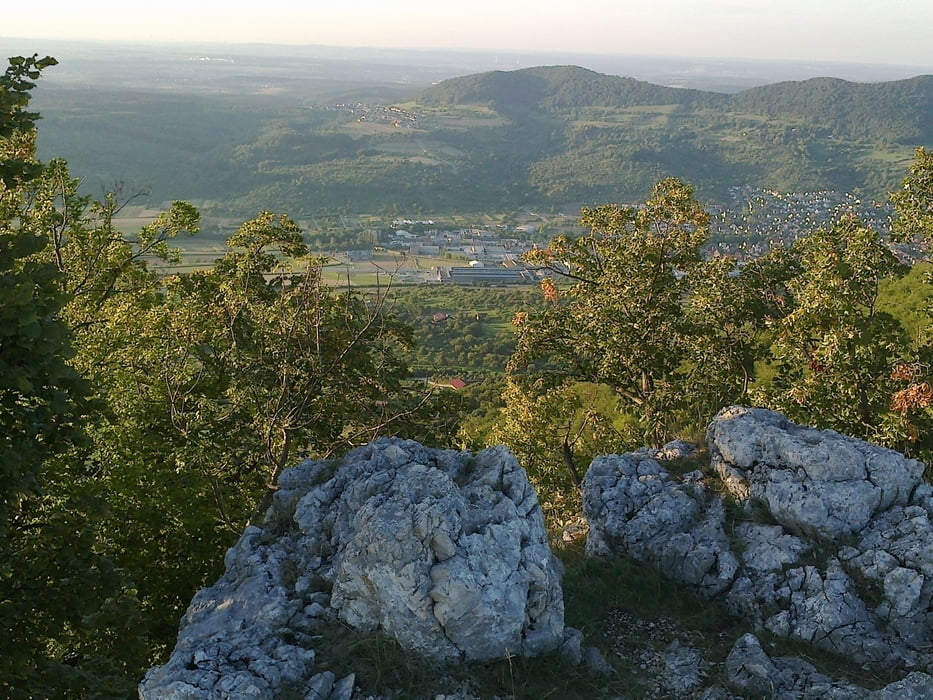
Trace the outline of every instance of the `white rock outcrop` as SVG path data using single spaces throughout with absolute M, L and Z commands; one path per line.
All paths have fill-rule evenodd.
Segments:
M 549 548 L 542 512 L 524 471 L 505 448 L 492 448 L 476 454 L 428 449 L 412 441 L 384 439 L 352 452 L 338 462 L 309 461 L 284 473 L 263 526 L 249 528 L 225 559 L 226 573 L 215 585 L 198 593 L 183 620 L 176 648 L 167 664 L 150 670 L 140 687 L 141 698 L 279 697 L 286 690 L 302 697 L 340 697 L 350 683 L 315 673 L 313 635 L 322 620 L 335 616 L 361 631 L 380 629 L 416 654 L 442 661 L 486 661 L 514 654 L 531 655 L 557 650 L 564 639 L 561 567 Z M 321 680 L 331 683 L 322 695 Z
M 735 615 L 750 620 L 756 628 L 845 655 L 860 664 L 933 670 L 933 504 L 930 486 L 922 483 L 923 465 L 893 451 L 832 432 L 792 424 L 777 412 L 732 406 L 720 412 L 708 428 L 707 439 L 714 479 L 697 471 L 675 478 L 662 465 L 670 449 L 595 458 L 584 480 L 584 511 L 589 523 L 588 552 L 598 556 L 625 555 L 657 565 L 665 574 L 709 597 L 719 597 Z M 737 514 L 727 519 L 722 495 L 723 485 Z
M 878 514 L 894 505 L 904 505 L 920 482 L 924 469 L 923 465 L 896 452 L 828 430 L 822 431 L 792 423 L 775 411 L 731 406 L 720 412 L 709 426 L 707 437 L 712 465 L 735 498 L 761 502 L 778 523 L 791 533 L 829 541 L 859 532 Z

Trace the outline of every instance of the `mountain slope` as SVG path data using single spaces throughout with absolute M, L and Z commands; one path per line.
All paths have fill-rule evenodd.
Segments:
M 885 139 L 906 144 L 929 143 L 933 140 L 933 76 L 926 75 L 905 80 L 871 84 L 849 82 L 831 78 L 817 78 L 800 82 L 785 82 L 747 90 L 732 96 L 729 102 L 733 111 L 753 113 L 773 119 L 796 119 L 833 128 L 837 136 L 849 138 L 868 138 Z
M 659 86 L 628 78 L 603 75 L 570 65 L 474 75 L 446 81 L 419 94 L 418 102 L 430 108 L 452 111 L 480 104 L 513 121 L 506 127 L 512 140 L 525 141 L 524 152 L 537 154 L 527 163 L 529 189 L 552 201 L 637 199 L 659 178 L 673 174 L 693 182 L 703 196 L 722 200 L 730 187 L 751 184 L 778 190 L 838 189 L 880 198 L 897 184 L 915 146 L 933 142 L 933 76 L 887 83 L 865 84 L 827 78 L 775 84 L 731 95 Z M 535 142 L 519 116 L 550 123 L 549 143 Z
M 611 76 L 575 66 L 533 67 L 509 72 L 497 71 L 447 80 L 425 90 L 418 97 L 419 103 L 431 106 L 473 104 L 487 104 L 508 112 L 523 108 L 557 109 L 589 106 L 630 107 L 653 105 L 705 105 L 722 104 L 727 99 L 725 95 L 697 90 L 665 87 L 630 78 Z
M 705 201 L 727 202 L 731 188 L 752 185 L 784 192 L 826 190 L 852 192 L 866 200 L 881 199 L 898 185 L 917 145 L 933 145 L 933 75 L 873 85 L 826 78 L 780 83 L 731 94 L 668 87 L 568 65 L 482 73 L 446 80 L 417 93 L 395 86 L 395 103 L 368 84 L 358 98 L 328 91 L 312 102 L 273 93 L 216 96 L 208 92 L 168 103 L 164 93 L 113 94 L 102 91 L 60 96 L 44 104 L 39 147 L 70 159 L 76 174 L 104 187 L 119 181 L 151 186 L 153 203 L 174 199 L 215 200 L 217 211 L 246 218 L 265 208 L 287 211 L 297 218 L 315 219 L 350 213 L 406 215 L 513 211 L 523 207 L 555 207 L 568 203 L 596 204 L 608 201 L 642 201 L 655 181 L 670 175 L 690 181 Z

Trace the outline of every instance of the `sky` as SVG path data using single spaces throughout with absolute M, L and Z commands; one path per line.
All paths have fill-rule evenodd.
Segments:
M 0 37 L 165 42 L 313 44 L 374 47 L 483 49 L 538 52 L 738 58 L 770 60 L 811 60 L 927 67 L 933 74 L 933 2 L 926 0 L 475 0 L 325 0 L 316 3 L 291 0 L 161 0 L 147 4 L 107 0 L 45 0 L 38 5 L 10 2 L 0 17 Z

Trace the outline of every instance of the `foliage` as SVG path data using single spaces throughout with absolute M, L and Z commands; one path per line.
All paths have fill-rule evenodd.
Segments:
M 519 342 L 510 364 L 510 374 L 523 382 L 526 390 L 539 394 L 563 385 L 569 380 L 611 385 L 640 425 L 640 438 L 656 444 L 674 431 L 672 423 L 684 407 L 683 385 L 690 384 L 699 389 L 708 384 L 706 372 L 698 372 L 695 355 L 697 338 L 707 336 L 712 316 L 687 312 L 695 289 L 709 276 L 710 265 L 702 260 L 700 249 L 707 237 L 708 216 L 693 196 L 692 188 L 675 178 L 659 182 L 643 208 L 607 206 L 584 210 L 581 221 L 592 233 L 576 239 L 558 237 L 545 249 L 531 252 L 527 258 L 553 274 L 541 284 L 548 304 L 542 312 L 519 318 Z M 720 392 L 720 387 L 710 384 L 704 390 Z
M 933 152 L 919 146 L 915 152 L 914 160 L 909 169 L 908 175 L 903 179 L 900 189 L 890 195 L 897 212 L 894 227 L 895 232 L 904 238 L 915 237 L 923 237 L 929 242 L 933 237 Z
M 2 341 L 2 393 L 0 404 L 4 453 L 2 479 L 4 489 L 0 501 L 0 529 L 21 495 L 38 492 L 37 473 L 46 457 L 71 441 L 81 412 L 75 401 L 83 394 L 78 378 L 65 361 L 70 348 L 67 330 L 56 316 L 65 301 L 56 284 L 58 274 L 54 267 L 33 258 L 47 244 L 42 235 L 19 227 L 24 185 L 41 171 L 33 157 L 32 115 L 21 110 L 33 85 L 27 78 L 35 78 L 42 66 L 49 62 L 34 59 L 15 59 L 0 80 L 0 157 L 0 264 L 3 320 L 0 330 Z
M 903 80 L 875 84 L 847 82 L 843 80 L 823 77 L 797 82 L 786 82 L 749 89 L 732 97 L 731 102 L 736 111 L 763 115 L 769 118 L 798 120 L 832 128 L 835 138 L 850 140 L 871 139 L 875 134 L 886 133 L 891 140 L 905 144 L 929 141 L 933 136 L 928 119 L 923 117 L 933 107 L 932 78 L 928 75 Z
M 933 341 L 929 332 L 933 311 L 929 293 L 931 277 L 925 266 L 920 273 L 924 275 L 924 284 L 912 289 L 915 311 L 920 311 L 921 321 L 915 335 L 916 354 L 910 360 L 897 365 L 893 378 L 902 382 L 902 388 L 892 396 L 891 409 L 899 415 L 901 432 L 906 433 L 909 447 L 929 462 L 933 457 L 933 379 L 930 372 L 933 365 Z M 922 147 L 915 150 L 915 158 L 902 182 L 901 188 L 890 195 L 896 211 L 893 227 L 895 236 L 902 240 L 920 240 L 927 249 L 933 237 L 933 153 Z
M 582 480 L 590 461 L 596 454 L 624 452 L 639 440 L 636 422 L 619 408 L 623 402 L 608 385 L 580 382 L 569 382 L 542 393 L 529 392 L 527 385 L 511 377 L 506 379 L 502 397 L 505 404 L 485 442 L 489 444 L 506 444 L 529 474 L 535 486 L 550 526 L 560 527 L 581 512 L 580 489 Z
M 0 466 L 0 655 L 5 660 L 0 671 L 0 693 L 11 698 L 67 696 L 126 697 L 134 686 L 126 671 L 139 663 L 143 653 L 134 597 L 119 570 L 102 554 L 99 527 L 103 505 L 94 493 L 76 493 L 70 488 L 85 444 L 82 425 L 91 407 L 87 401 L 88 388 L 67 361 L 72 356 L 71 337 L 61 318 L 68 298 L 61 286 L 61 271 L 43 254 L 49 243 L 47 232 L 28 215 L 31 185 L 44 172 L 34 155 L 34 114 L 23 110 L 41 70 L 55 63 L 54 59 L 14 58 L 0 81 Z
M 891 396 L 896 387 L 895 368 L 909 359 L 907 339 L 899 323 L 889 314 L 876 310 L 881 280 L 906 272 L 878 235 L 853 216 L 844 214 L 831 227 L 824 227 L 797 241 L 792 250 L 799 271 L 786 285 L 790 301 L 790 312 L 774 324 L 777 374 L 772 384 L 761 392 L 764 400 L 792 419 L 891 444 L 893 436 L 885 435 L 885 417 L 890 415 Z
M 219 556 L 251 517 L 263 514 L 280 470 L 304 454 L 323 455 L 370 438 L 399 417 L 409 417 L 425 403 L 424 397 L 405 391 L 401 382 L 407 371 L 399 353 L 410 340 L 408 329 L 382 312 L 383 298 L 373 302 L 355 293 L 334 291 L 321 282 L 320 261 L 313 259 L 294 221 L 267 212 L 244 224 L 228 241 L 228 251 L 208 270 L 162 277 L 147 264 L 146 257 L 171 257 L 167 242 L 182 233 L 197 231 L 198 213 L 180 201 L 130 242 L 113 228 L 114 200 L 89 207 L 59 164 L 53 171 L 60 186 L 58 208 L 37 207 L 36 216 L 60 218 L 62 235 L 55 238 L 54 255 L 61 263 L 73 300 L 64 311 L 77 333 L 76 365 L 93 381 L 107 407 L 88 428 L 95 443 L 87 467 L 90 478 L 76 483 L 76 488 L 107 490 L 111 505 L 106 532 L 116 560 L 136 575 L 152 636 L 152 652 L 158 657 L 172 641 L 179 617 L 194 591 L 218 573 Z M 40 187 L 35 202 L 49 201 Z M 191 543 L 179 552 L 179 542 Z

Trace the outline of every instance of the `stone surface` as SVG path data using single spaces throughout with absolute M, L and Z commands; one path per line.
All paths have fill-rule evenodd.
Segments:
M 721 501 L 712 497 L 696 474 L 688 475 L 681 481 L 674 481 L 657 459 L 674 451 L 666 446 L 659 451 L 645 449 L 623 455 L 600 456 L 593 460 L 584 480 L 583 510 L 590 526 L 586 546 L 588 555 L 605 557 L 621 551 L 640 561 L 655 561 L 672 578 L 711 595 L 719 594 L 730 585 L 737 569 L 737 561 L 730 551 L 723 525 L 724 517 Z
M 353 680 L 336 682 L 314 665 L 313 632 L 322 621 L 334 616 L 362 631 L 380 629 L 409 650 L 432 659 L 448 661 L 484 661 L 514 654 L 533 655 L 556 650 L 564 639 L 561 565 L 549 550 L 542 512 L 526 475 L 506 448 L 494 448 L 475 454 L 427 449 L 411 441 L 384 439 L 354 451 L 337 463 L 307 462 L 284 473 L 263 527 L 250 527 L 225 559 L 226 573 L 214 586 L 197 593 L 182 622 L 177 645 L 167 665 L 150 670 L 139 689 L 142 698 L 277 697 L 285 688 L 308 697 L 348 697 Z
M 771 657 L 765 652 L 756 636 L 747 633 L 736 642 L 726 660 L 724 667 L 726 682 L 731 689 L 744 697 L 748 696 L 771 698 L 775 700 L 797 700 L 801 698 L 827 698 L 831 700 L 913 700 L 933 697 L 933 676 L 920 672 L 912 672 L 902 680 L 894 682 L 878 690 L 871 690 L 846 682 L 832 679 L 820 673 L 810 664 L 795 657 Z
M 930 487 L 921 483 L 923 465 L 892 451 L 831 432 L 799 426 L 770 411 L 733 407 L 721 411 L 711 424 L 707 436 L 711 463 L 709 472 L 673 477 L 664 467 L 663 456 L 678 451 L 665 448 L 596 458 L 584 478 L 584 511 L 589 523 L 588 553 L 603 557 L 623 554 L 654 565 L 671 578 L 689 586 L 702 595 L 722 600 L 732 613 L 751 622 L 753 627 L 845 655 L 861 666 L 933 670 L 933 529 Z M 761 684 L 774 677 L 774 669 L 759 669 L 753 658 L 747 662 L 747 692 L 769 693 Z M 727 526 L 722 491 L 733 504 Z
M 896 452 L 827 430 L 823 431 L 791 423 L 778 413 L 762 409 L 731 407 L 721 411 L 709 426 L 707 437 L 712 465 L 734 497 L 742 500 L 751 499 L 762 503 L 779 524 L 792 533 L 830 541 L 859 532 L 874 516 L 896 504 L 905 505 L 920 482 L 924 467 L 920 462 L 908 459 Z

